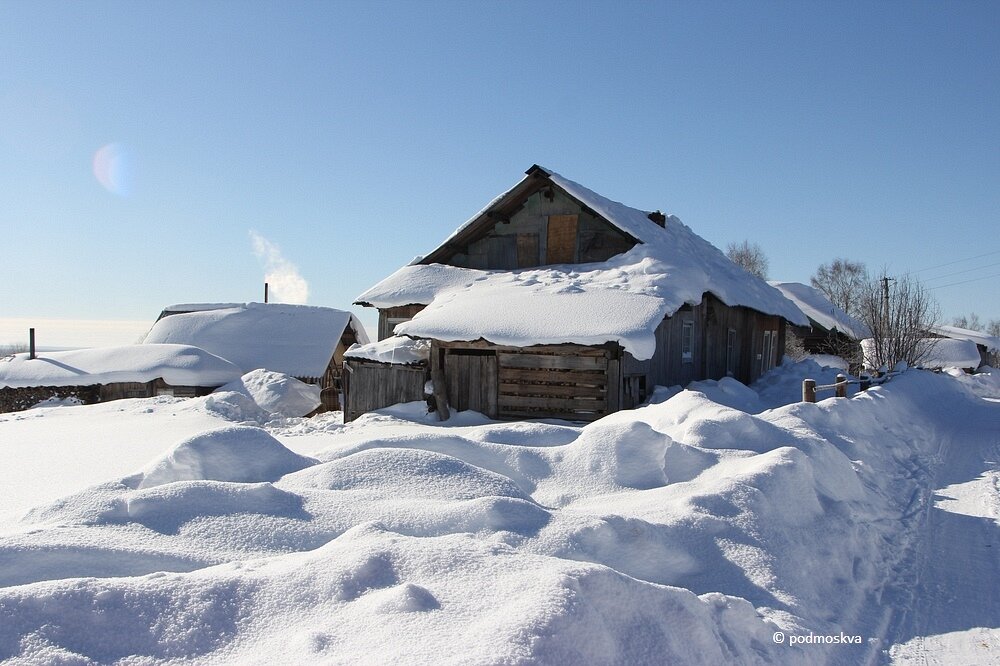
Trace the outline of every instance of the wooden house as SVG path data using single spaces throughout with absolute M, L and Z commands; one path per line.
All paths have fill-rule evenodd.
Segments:
M 867 326 L 850 315 L 834 304 L 818 289 L 803 283 L 771 281 L 768 283 L 777 289 L 797 307 L 809 321 L 807 326 L 790 325 L 788 331 L 800 339 L 806 352 L 813 354 L 829 354 L 843 357 L 849 361 L 858 361 L 860 357 L 860 341 L 872 335 Z
M 251 303 L 241 304 L 219 303 L 174 305 L 165 309 L 144 339 L 145 343 L 177 343 L 193 345 L 231 361 L 245 373 L 259 368 L 282 373 L 321 387 L 322 410 L 339 410 L 344 353 L 352 344 L 369 342 L 364 328 L 351 313 L 326 307 L 269 303 Z
M 378 308 L 380 340 L 392 334 L 431 341 L 428 365 L 439 412 L 446 419 L 445 403 L 458 410 L 472 409 L 499 419 L 556 418 L 587 421 L 642 403 L 655 387 L 730 376 L 748 384 L 779 362 L 786 321 L 805 326 L 809 320 L 777 290 L 733 264 L 719 250 L 695 234 L 676 217 L 635 209 L 608 199 L 535 164 L 521 181 L 497 198 L 422 259 L 404 267 L 361 295 L 356 304 Z
M 86 349 L 66 351 L 16 354 L 0 358 L 0 412 L 21 411 L 46 400 L 71 398 L 86 404 L 129 398 L 142 398 L 164 395 L 187 397 L 206 395 L 215 389 L 239 378 L 242 373 L 235 365 L 201 349 L 178 344 L 158 344 Z

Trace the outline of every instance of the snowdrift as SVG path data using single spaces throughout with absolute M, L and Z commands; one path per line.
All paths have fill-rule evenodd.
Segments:
M 951 447 L 971 450 L 997 418 L 999 405 L 974 393 L 989 391 L 987 383 L 912 370 L 860 396 L 769 409 L 747 388 L 729 381 L 700 384 L 658 402 L 578 427 L 547 423 L 492 423 L 470 417 L 457 426 L 408 422 L 389 412 L 367 415 L 346 426 L 313 419 L 288 430 L 231 426 L 187 437 L 139 472 L 36 508 L 0 542 L 0 658 L 31 662 L 250 662 L 563 663 L 860 663 L 917 634 L 906 618 L 915 606 L 911 576 L 931 498 L 935 470 Z M 787 635 L 859 635 L 858 643 L 790 645 L 772 638 L 779 631 Z M 310 458 L 290 450 L 305 439 L 327 444 Z M 806 364 L 798 369 L 798 380 L 819 367 Z

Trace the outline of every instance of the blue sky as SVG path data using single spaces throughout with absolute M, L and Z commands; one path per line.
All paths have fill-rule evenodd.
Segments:
M 842 256 L 926 279 L 947 318 L 974 310 L 984 318 L 1000 318 L 1000 122 L 1000 3 L 892 3 L 280 2 L 0 3 L 0 224 L 5 285 L 0 296 L 0 319 L 152 320 L 170 302 L 260 300 L 264 270 L 253 250 L 251 230 L 275 245 L 308 283 L 310 304 L 347 308 L 360 292 L 441 240 L 536 162 L 628 205 L 674 213 L 716 246 L 750 238 L 769 254 L 773 279 L 806 281 L 820 263 Z M 74 344 L 67 335 L 52 344 Z

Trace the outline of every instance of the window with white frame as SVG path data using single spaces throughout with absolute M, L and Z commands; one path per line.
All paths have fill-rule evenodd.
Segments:
M 685 321 L 682 323 L 681 340 L 681 353 L 682 361 L 687 362 L 691 362 L 693 359 L 693 321 Z

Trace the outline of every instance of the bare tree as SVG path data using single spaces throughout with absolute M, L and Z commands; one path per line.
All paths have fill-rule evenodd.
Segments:
M 1 358 L 19 353 L 29 351 L 28 346 L 23 344 L 8 344 L 4 345 L 0 345 L 0 358 Z
M 986 333 L 993 336 L 1000 337 L 1000 320 L 990 320 L 990 321 L 986 328 Z
M 726 255 L 729 259 L 750 273 L 762 279 L 766 280 L 769 267 L 769 262 L 761 247 L 757 244 L 745 240 L 740 243 L 731 243 L 727 246 Z
M 953 318 L 952 325 L 956 327 L 976 331 L 984 331 L 984 326 L 977 313 L 973 312 L 968 316 L 963 315 Z
M 903 361 L 910 366 L 919 365 L 931 351 L 934 343 L 928 336 L 928 330 L 936 324 L 938 316 L 937 304 L 920 282 L 908 276 L 892 278 L 883 270 L 879 276 L 866 282 L 861 301 L 861 319 L 868 326 L 872 333 L 871 345 L 865 349 L 865 365 L 875 368 L 885 367 L 891 370 L 898 362 Z
M 795 334 L 791 327 L 786 327 L 784 356 L 794 361 L 800 361 L 808 356 L 808 352 L 805 347 L 802 338 Z
M 847 259 L 837 258 L 828 264 L 822 264 L 810 280 L 812 286 L 820 291 L 835 305 L 856 318 L 860 318 L 861 310 L 861 298 L 868 280 L 867 270 L 863 262 L 853 262 Z

